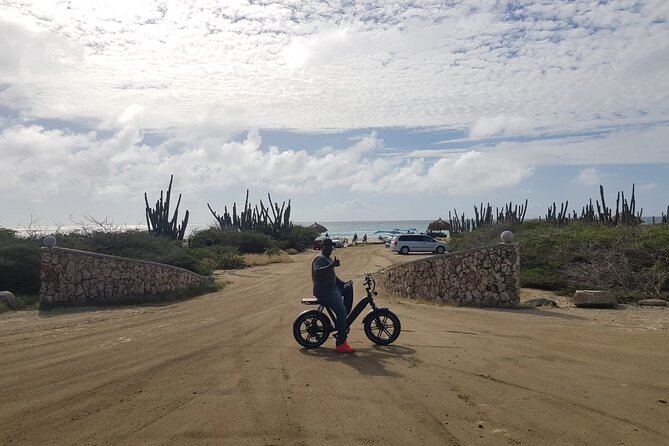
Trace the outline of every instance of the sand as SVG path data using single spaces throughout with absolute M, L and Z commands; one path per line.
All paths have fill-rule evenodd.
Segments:
M 620 310 L 576 309 L 560 297 L 563 308 L 515 310 L 460 308 L 379 297 L 378 301 L 394 310 L 401 318 L 404 330 L 395 345 L 376 347 L 364 335 L 360 321 L 353 325 L 349 340 L 359 352 L 348 356 L 334 354 L 332 338 L 320 349 L 304 350 L 293 340 L 291 329 L 295 315 L 307 308 L 298 301 L 310 294 L 309 262 L 314 253 L 294 255 L 296 262 L 223 273 L 229 284 L 222 291 L 176 304 L 50 312 L 23 312 L 0 315 L 0 444 L 154 445 L 229 444 L 239 445 L 310 444 L 546 445 L 561 444 L 606 445 L 661 445 L 669 436 L 669 351 L 669 309 L 628 307 Z M 341 260 L 340 277 L 355 279 L 356 298 L 362 296 L 361 271 L 375 271 L 394 262 L 416 259 L 391 254 L 379 244 L 335 250 Z M 523 300 L 547 293 L 523 289 Z

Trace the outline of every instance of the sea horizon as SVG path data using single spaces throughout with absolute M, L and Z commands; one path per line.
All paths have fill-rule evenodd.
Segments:
M 296 225 L 307 226 L 317 223 L 328 229 L 321 234 L 326 234 L 332 237 L 345 237 L 351 239 L 355 233 L 360 240 L 365 235 L 378 238 L 381 233 L 387 233 L 391 231 L 397 231 L 401 232 L 412 231 L 423 233 L 427 231 L 427 227 L 433 220 L 424 220 L 361 220 L 304 222 L 306 221 L 292 222 Z M 15 231 L 20 235 L 47 235 L 61 233 L 68 233 L 83 230 L 111 230 L 115 231 L 132 230 L 147 230 L 146 224 L 109 223 L 105 225 L 34 225 L 30 227 L 6 228 Z M 216 221 L 206 223 L 189 223 L 186 233 L 188 237 L 196 231 L 216 226 Z M 653 223 L 653 217 L 656 223 L 661 223 L 662 216 L 641 217 L 645 224 Z M 537 219 L 525 219 L 528 221 Z

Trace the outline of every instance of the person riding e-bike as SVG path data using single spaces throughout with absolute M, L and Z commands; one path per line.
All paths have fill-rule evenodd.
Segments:
M 356 351 L 348 344 L 347 339 L 348 324 L 346 319 L 352 305 L 353 296 L 351 283 L 343 281 L 336 276 L 335 268 L 340 266 L 340 262 L 335 256 L 332 260 L 330 256 L 333 250 L 333 242 L 330 238 L 323 239 L 321 253 L 312 259 L 311 271 L 313 286 L 313 295 L 324 305 L 331 309 L 336 314 L 336 327 L 337 331 L 336 340 L 336 351 L 342 353 L 352 353 Z M 341 297 L 343 293 L 346 297 Z

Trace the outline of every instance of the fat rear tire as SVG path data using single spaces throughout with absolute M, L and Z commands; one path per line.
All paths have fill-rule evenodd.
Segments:
M 296 341 L 305 348 L 316 348 L 323 344 L 327 339 L 331 331 L 329 318 L 319 311 L 311 310 L 299 315 L 295 321 L 293 327 L 293 334 Z

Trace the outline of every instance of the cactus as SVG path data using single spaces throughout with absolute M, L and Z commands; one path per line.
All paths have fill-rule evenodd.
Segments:
M 557 212 L 557 207 L 554 201 L 552 207 L 549 207 L 546 217 L 546 221 L 553 223 L 555 225 L 560 226 L 564 224 L 569 223 L 570 219 L 568 211 L 568 201 L 564 202 L 566 203 L 561 203 L 560 210 L 561 211 Z
M 626 198 L 623 191 L 618 193 L 616 201 L 616 209 L 615 216 L 613 216 L 612 210 L 606 206 L 605 202 L 603 186 L 600 184 L 600 194 L 602 203 L 601 208 L 598 200 L 596 203 L 597 205 L 597 210 L 600 222 L 607 225 L 614 226 L 621 224 L 626 225 L 637 225 L 642 223 L 642 217 L 643 209 L 636 213 L 635 185 L 633 183 L 631 197 L 629 203 Z M 622 198 L 622 209 L 620 208 L 621 200 Z
M 148 201 L 147 193 L 145 193 L 146 217 L 148 230 L 152 234 L 177 240 L 183 240 L 188 221 L 190 211 L 186 210 L 184 218 L 181 224 L 177 227 L 178 215 L 178 210 L 181 198 L 181 193 L 179 196 L 172 219 L 169 219 L 169 213 L 172 184 L 173 182 L 173 175 L 171 175 L 169 185 L 163 202 L 163 191 L 160 192 L 160 199 L 156 201 L 155 209 L 151 208 Z
M 583 207 L 582 210 L 580 218 L 576 219 L 576 217 L 574 220 L 586 222 L 595 222 L 596 220 L 595 214 L 594 207 L 592 203 L 592 199 L 590 199 L 589 204 Z
M 287 207 L 285 200 L 279 208 L 279 204 L 273 202 L 269 193 L 268 194 L 269 205 L 266 207 L 262 200 L 259 201 L 259 205 L 251 206 L 249 202 L 249 190 L 247 190 L 244 207 L 238 216 L 236 203 L 233 203 L 232 215 L 229 214 L 226 207 L 223 215 L 217 214 L 207 202 L 208 208 L 218 222 L 221 229 L 246 231 L 244 230 L 252 230 L 264 233 L 270 235 L 276 235 L 291 228 L 293 224 L 290 222 L 291 202 L 289 199 Z M 272 213 L 270 217 L 270 210 Z
M 487 226 L 491 226 L 500 222 L 508 222 L 521 224 L 524 220 L 528 205 L 528 201 L 526 198 L 524 205 L 515 205 L 511 202 L 505 204 L 503 209 L 496 207 L 494 213 L 492 206 L 488 203 L 485 205 L 481 202 L 478 207 L 474 205 L 474 218 L 467 219 L 463 212 L 460 216 L 456 208 L 453 215 L 449 210 L 448 216 L 448 220 L 451 226 L 450 233 L 455 234 L 472 231 Z

